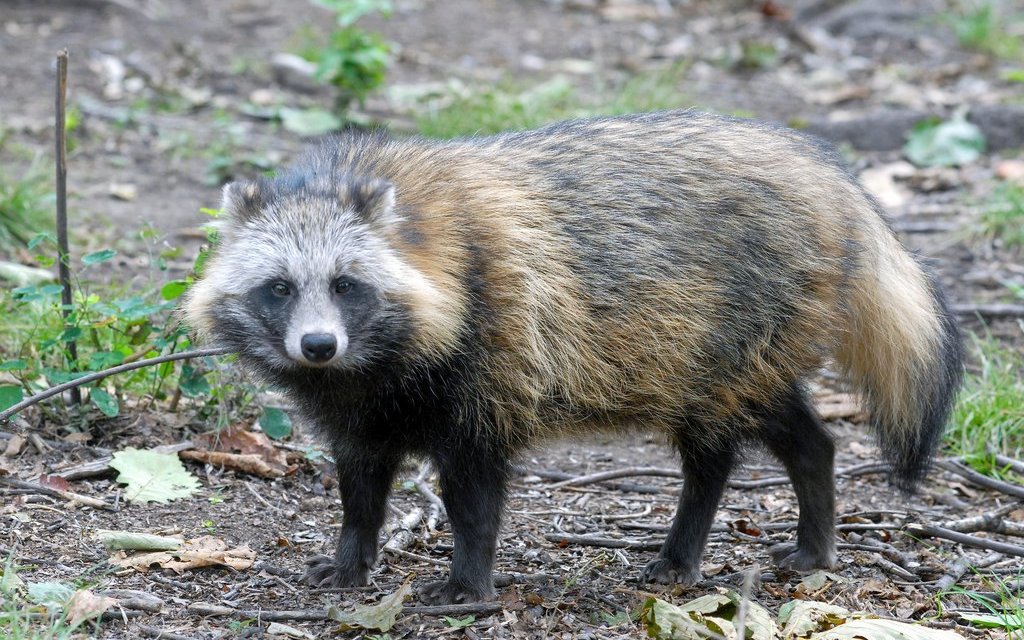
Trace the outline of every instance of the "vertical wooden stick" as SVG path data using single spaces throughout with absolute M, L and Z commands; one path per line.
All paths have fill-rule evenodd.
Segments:
M 55 142 L 56 172 L 56 227 L 59 256 L 58 265 L 59 280 L 62 287 L 62 314 L 65 319 L 65 328 L 71 327 L 67 321 L 73 303 L 71 284 L 66 200 L 67 200 L 66 180 L 67 176 L 66 160 L 66 106 L 68 53 L 66 48 L 57 54 Z M 68 340 L 67 345 L 68 353 L 72 361 L 70 369 L 77 363 L 77 346 L 75 340 Z M 77 387 L 71 390 L 71 402 L 76 405 L 81 403 L 81 393 Z

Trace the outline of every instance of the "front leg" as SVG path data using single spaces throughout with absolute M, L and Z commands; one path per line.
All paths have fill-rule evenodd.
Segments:
M 433 456 L 439 472 L 442 497 L 453 530 L 454 549 L 449 580 L 427 584 L 421 592 L 422 600 L 433 603 L 463 603 L 491 599 L 495 596 L 492 573 L 497 540 L 509 471 L 509 452 L 499 445 L 481 441 L 471 436 L 467 440 L 442 451 L 435 452 Z
M 340 532 L 334 557 L 319 555 L 307 561 L 308 567 L 301 580 L 310 585 L 324 587 L 338 587 L 359 586 L 367 584 L 369 572 L 376 562 L 378 551 L 378 536 L 385 517 L 387 496 L 400 458 L 381 451 L 373 451 L 365 447 L 335 446 L 334 451 L 338 480 L 343 506 L 343 524 Z

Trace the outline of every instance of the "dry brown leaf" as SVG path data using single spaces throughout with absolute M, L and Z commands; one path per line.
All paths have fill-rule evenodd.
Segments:
M 257 454 L 237 454 L 214 451 L 181 451 L 178 456 L 184 459 L 199 461 L 220 467 L 228 468 L 265 477 L 280 477 L 286 475 L 287 469 L 282 469 L 269 463 Z
M 287 452 L 274 446 L 273 442 L 264 433 L 249 431 L 244 424 L 237 424 L 216 434 L 202 436 L 194 440 L 196 446 L 195 450 L 179 452 L 180 457 L 234 469 L 266 477 L 280 477 L 294 472 L 297 467 L 288 463 Z
M 14 434 L 8 442 L 2 456 L 7 457 L 14 457 L 21 453 L 27 440 L 20 435 Z
M 89 590 L 83 589 L 74 593 L 67 605 L 67 614 L 71 627 L 75 627 L 83 621 L 97 617 L 117 603 L 114 598 L 99 596 Z
M 111 564 L 126 568 L 133 568 L 141 572 L 146 572 L 154 565 L 181 573 L 187 570 L 210 566 L 226 566 L 236 570 L 242 570 L 250 568 L 256 559 L 256 553 L 246 545 L 229 550 L 224 540 L 210 536 L 203 536 L 185 542 L 181 549 L 173 551 L 137 554 L 129 556 L 123 552 L 115 553 L 110 560 Z

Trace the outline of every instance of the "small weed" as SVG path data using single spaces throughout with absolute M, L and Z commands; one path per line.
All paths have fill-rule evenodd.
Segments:
M 317 78 L 319 82 L 334 86 L 338 91 L 336 106 L 339 112 L 345 111 L 353 101 L 362 103 L 369 94 L 384 82 L 391 60 L 390 55 L 391 45 L 378 34 L 366 31 L 355 24 L 365 16 L 375 14 L 390 15 L 392 3 L 388 0 L 312 0 L 314 4 L 326 8 L 335 14 L 337 27 L 328 37 L 327 42 L 305 48 L 300 55 L 317 65 Z
M 578 89 L 564 77 L 558 77 L 525 90 L 509 83 L 481 92 L 464 92 L 460 95 L 449 95 L 439 104 L 427 105 L 421 110 L 417 123 L 420 132 L 428 137 L 447 138 L 465 135 L 484 135 L 509 130 L 523 130 L 560 120 L 601 115 L 615 115 L 678 107 L 687 103 L 678 87 L 681 82 L 681 68 L 673 67 L 655 73 L 639 75 L 617 86 L 594 86 L 593 97 L 588 99 L 581 96 Z
M 66 604 L 66 599 L 52 607 L 46 606 L 46 598 L 43 597 L 46 585 L 39 583 L 26 583 L 18 575 L 19 569 L 10 558 L 0 567 L 0 631 L 5 639 L 14 640 L 69 640 L 75 637 L 82 637 L 81 625 L 73 625 L 68 621 L 61 605 Z M 73 593 L 72 587 L 67 587 L 66 591 Z
M 49 229 L 55 198 L 49 181 L 51 176 L 43 167 L 42 163 L 36 160 L 23 172 L 17 176 L 9 174 L 0 163 L 0 251 L 5 252 L 22 245 L 42 229 Z M 3 135 L 0 133 L 0 151 L 4 145 Z
M 1009 640 L 1024 640 L 1024 604 L 1022 604 L 1022 587 L 1019 580 L 1008 581 L 995 574 L 988 576 L 978 574 L 984 584 L 993 590 L 987 594 L 955 586 L 938 595 L 938 609 L 940 613 L 944 609 L 942 598 L 950 596 L 961 596 L 969 600 L 980 613 L 959 612 L 959 617 L 964 621 L 976 627 L 998 630 L 1006 633 Z
M 998 57 L 1012 59 L 1020 59 L 1024 54 L 1024 46 L 1019 28 L 1024 22 L 1024 15 L 1012 13 L 1007 14 L 1006 8 L 1013 5 L 993 0 L 965 0 L 958 3 L 957 8 L 945 17 L 946 22 L 950 25 L 962 46 Z
M 991 338 L 974 336 L 973 343 L 978 369 L 968 375 L 954 410 L 950 428 L 946 435 L 946 446 L 955 455 L 972 458 L 976 467 L 987 473 L 997 472 L 987 453 L 993 451 L 1019 458 L 1024 450 L 1024 353 L 1014 348 L 1002 345 Z
M 996 188 L 992 195 L 982 206 L 982 210 L 976 225 L 975 235 L 985 239 L 998 241 L 1005 248 L 1024 246 L 1024 187 L 1009 183 L 1003 183 Z

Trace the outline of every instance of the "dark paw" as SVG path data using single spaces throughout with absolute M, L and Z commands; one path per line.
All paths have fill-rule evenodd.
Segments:
M 425 584 L 419 591 L 419 599 L 426 604 L 438 605 L 445 604 L 458 604 L 492 600 L 496 595 L 493 588 L 489 585 L 485 588 L 473 588 L 462 585 L 454 585 L 449 581 L 436 581 Z
M 355 571 L 337 566 L 335 558 L 325 555 L 317 555 L 306 561 L 307 569 L 300 578 L 300 582 L 316 587 L 327 588 L 337 588 L 366 585 L 368 581 L 368 571 Z
M 829 569 L 833 567 L 836 561 L 834 550 L 816 551 L 809 551 L 802 548 L 796 543 L 781 543 L 770 548 L 769 552 L 778 567 L 789 571 L 803 572 L 821 569 Z
M 698 567 L 694 566 L 688 567 L 683 567 L 665 558 L 658 557 L 648 563 L 641 574 L 641 582 L 664 584 L 668 585 L 677 584 L 687 587 L 695 585 L 703 579 Z

